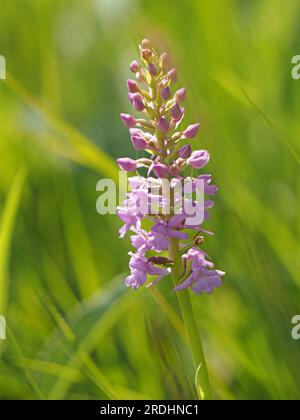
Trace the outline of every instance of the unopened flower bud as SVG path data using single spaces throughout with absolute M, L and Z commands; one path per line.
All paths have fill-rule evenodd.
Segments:
M 144 49 L 141 51 L 141 55 L 144 60 L 147 61 L 152 57 L 152 51 L 148 49 Z
M 130 99 L 133 104 L 134 108 L 138 111 L 143 111 L 145 109 L 145 105 L 142 96 L 138 93 L 136 93 L 131 95 Z
M 143 137 L 134 135 L 131 138 L 132 143 L 134 148 L 137 150 L 145 150 L 147 147 L 147 143 L 145 139 Z
M 188 159 L 191 155 L 192 151 L 192 146 L 188 144 L 182 146 L 179 151 L 178 153 L 180 157 L 180 158 L 184 159 Z
M 134 93 L 138 92 L 138 87 L 136 81 L 129 79 L 127 82 L 127 84 L 129 92 Z
M 148 68 L 149 72 L 152 76 L 156 76 L 157 74 L 157 70 L 156 66 L 152 63 L 149 63 Z
M 186 88 L 182 88 L 178 90 L 175 94 L 175 96 L 176 98 L 179 103 L 183 103 L 186 97 Z
M 165 71 L 168 70 L 170 66 L 170 58 L 168 54 L 167 53 L 163 53 L 160 57 L 160 66 L 164 72 Z
M 196 169 L 200 169 L 204 167 L 209 162 L 210 156 L 209 152 L 205 150 L 199 150 L 193 152 L 187 162 L 190 165 L 194 168 Z
M 128 172 L 131 172 L 136 170 L 137 166 L 136 162 L 133 159 L 129 158 L 121 158 L 117 160 L 117 162 L 121 170 Z
M 168 121 L 168 120 L 163 117 L 161 117 L 158 122 L 157 126 L 159 130 L 163 132 L 167 132 L 169 130 L 170 126 L 169 122 Z
M 187 127 L 187 129 L 183 132 L 185 138 L 189 139 L 193 138 L 197 135 L 200 125 L 201 124 L 197 123 L 192 125 L 191 125 Z
M 184 112 L 183 107 L 182 109 L 178 103 L 176 103 L 173 107 L 171 111 L 171 114 L 174 121 L 176 122 L 180 121 L 182 117 Z
M 135 60 L 133 61 L 132 61 L 130 65 L 130 69 L 133 73 L 137 73 L 140 69 L 141 68 L 139 63 Z
M 162 90 L 161 95 L 162 99 L 164 100 L 168 100 L 171 96 L 171 92 L 169 86 L 167 86 Z
M 169 169 L 167 165 L 160 163 L 156 163 L 158 164 L 154 164 L 153 169 L 153 170 L 155 174 L 158 178 L 164 178 L 168 175 Z
M 175 68 L 169 71 L 167 75 L 169 82 L 173 84 L 176 83 L 177 79 L 177 72 Z
M 135 118 L 128 114 L 121 113 L 121 118 L 125 125 L 129 128 L 131 128 L 135 126 L 136 125 L 136 121 Z
M 141 41 L 141 45 L 143 49 L 149 49 L 151 48 L 151 44 L 149 40 L 150 39 L 145 38 Z

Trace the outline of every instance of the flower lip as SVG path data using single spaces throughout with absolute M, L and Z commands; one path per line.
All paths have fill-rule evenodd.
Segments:
M 221 277 L 225 274 L 223 271 L 217 270 L 212 269 L 214 264 L 206 258 L 210 258 L 203 251 L 197 248 L 192 248 L 182 257 L 186 261 L 190 261 L 192 271 L 190 275 L 186 280 L 179 284 L 175 287 L 174 291 L 178 291 L 183 290 L 187 288 L 191 288 L 194 292 L 200 295 L 204 293 L 208 294 L 212 293 L 214 288 L 219 288 L 221 285 Z

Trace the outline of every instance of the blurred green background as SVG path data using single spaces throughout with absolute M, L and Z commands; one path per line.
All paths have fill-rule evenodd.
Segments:
M 7 316 L 8 339 L 0 342 L 0 398 L 7 399 L 195 398 L 193 368 L 174 294 L 170 293 L 171 281 L 167 280 L 151 291 L 142 289 L 136 292 L 124 288 L 123 279 L 128 270 L 129 241 L 118 240 L 119 222 L 115 216 L 99 216 L 96 212 L 96 183 L 102 177 L 116 178 L 115 157 L 132 154 L 127 131 L 119 119 L 119 112 L 130 111 L 126 91 L 129 62 L 137 56 L 137 46 L 142 37 L 148 36 L 158 48 L 170 52 L 178 69 L 180 84 L 188 86 L 187 122 L 202 121 L 202 131 L 195 143 L 212 153 L 209 169 L 220 188 L 212 218 L 206 226 L 217 233 L 204 246 L 218 266 L 227 273 L 223 286 L 211 296 L 192 297 L 205 347 L 215 397 L 219 399 L 298 399 L 300 395 L 300 343 L 291 338 L 291 317 L 300 312 L 300 217 L 299 142 L 300 82 L 291 78 L 291 57 L 300 53 L 299 31 L 300 5 L 299 0 L 188 0 L 184 1 L 106 0 L 18 0 L 1 4 L 0 53 L 6 57 L 8 78 L 0 83 L 0 314 Z

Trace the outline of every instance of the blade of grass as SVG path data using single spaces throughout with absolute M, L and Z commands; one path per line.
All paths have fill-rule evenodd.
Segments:
M 108 381 L 93 360 L 91 359 L 90 354 L 97 346 L 102 337 L 109 331 L 132 302 L 133 296 L 124 295 L 126 289 L 118 279 L 117 284 L 113 282 L 110 289 L 105 292 L 93 296 L 88 300 L 83 302 L 76 307 L 65 320 L 52 303 L 47 297 L 45 303 L 58 329 L 53 334 L 47 341 L 37 356 L 39 360 L 45 357 L 52 362 L 63 364 L 74 369 L 81 369 L 109 398 L 118 399 L 122 399 L 121 395 L 116 395 L 114 388 Z M 62 399 L 70 386 L 70 382 L 61 377 L 53 384 L 44 385 L 49 388 L 48 399 Z
M 42 390 L 33 376 L 30 370 L 25 366 L 23 366 L 22 369 L 25 377 L 28 383 L 34 392 L 37 398 L 41 400 L 45 400 L 44 394 Z M 19 358 L 24 358 L 22 351 L 18 343 L 18 342 L 10 328 L 8 328 L 8 337 L 9 339 L 13 349 L 18 359 Z
M 63 378 L 71 382 L 80 382 L 82 379 L 82 373 L 78 370 L 59 364 L 36 359 L 32 359 L 24 357 L 18 357 L 11 359 L 14 361 L 15 365 L 48 375 Z
M 238 201 L 243 204 L 243 206 L 237 207 L 234 202 L 227 197 L 225 197 L 229 206 L 233 208 L 234 211 L 237 211 L 242 220 L 251 227 L 255 227 L 268 241 L 276 253 L 278 258 L 282 263 L 290 274 L 296 285 L 300 286 L 300 245 L 292 231 L 288 227 L 273 210 L 264 205 L 246 186 L 240 183 L 236 183 L 236 193 L 240 200 Z M 255 212 L 250 212 L 249 209 L 255 209 Z M 286 244 L 290 244 L 287 248 Z
M 67 342 L 75 345 L 74 352 L 75 359 L 81 362 L 79 365 L 79 367 L 83 365 L 86 369 L 84 369 L 87 376 L 91 378 L 107 396 L 111 399 L 119 399 L 117 395 L 115 395 L 112 385 L 108 382 L 104 375 L 100 372 L 97 366 L 95 366 L 87 352 L 79 347 L 77 338 L 75 334 L 70 326 L 56 309 L 54 305 L 48 300 L 48 308 L 55 320 L 59 328 Z M 57 399 L 51 393 L 49 399 Z M 63 381 L 66 381 L 66 378 L 63 378 Z M 67 380 L 68 384 L 71 381 Z
M 69 253 L 72 261 L 79 291 L 82 298 L 86 298 L 97 291 L 101 282 L 99 271 L 93 255 L 93 249 L 87 229 L 78 194 L 73 178 L 72 173 L 67 179 L 68 194 L 67 197 L 64 190 L 60 191 L 62 204 L 61 209 L 62 218 L 64 231 L 64 235 Z M 78 246 L 78 240 L 74 240 L 74 238 L 80 238 L 80 246 Z
M 24 104 L 25 104 L 35 112 L 39 113 L 48 123 L 67 139 L 70 144 L 77 151 L 80 156 L 83 156 L 85 161 L 89 163 L 90 167 L 95 169 L 104 175 L 118 182 L 118 172 L 117 167 L 113 159 L 108 156 L 107 154 L 94 144 L 83 134 L 71 125 L 67 123 L 58 116 L 43 107 L 37 99 L 10 74 L 7 74 L 6 84 L 15 95 L 22 100 Z
M 2 215 L 0 229 L 0 313 L 5 315 L 7 304 L 9 283 L 7 270 L 10 253 L 10 247 L 14 226 L 18 208 L 20 203 L 21 195 L 26 176 L 25 170 L 21 169 L 16 175 L 11 186 Z
M 251 105 L 265 121 L 270 127 L 276 136 L 289 150 L 291 154 L 299 165 L 300 165 L 300 157 L 297 152 L 289 142 L 283 137 L 282 137 L 280 133 L 274 124 L 271 120 L 259 107 L 249 95 L 246 91 L 241 85 L 240 88 L 242 92 Z
M 171 323 L 181 338 L 182 338 L 184 342 L 186 338 L 186 335 L 184 325 L 177 313 L 167 301 L 164 297 L 159 291 L 157 287 L 150 287 L 149 290 L 153 297 L 156 301 L 160 308 L 162 309 L 170 323 Z

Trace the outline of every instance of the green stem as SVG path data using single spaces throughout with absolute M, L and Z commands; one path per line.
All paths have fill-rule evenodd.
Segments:
M 177 294 L 181 312 L 185 327 L 187 336 L 192 352 L 195 369 L 200 383 L 197 387 L 197 391 L 200 399 L 211 400 L 212 396 L 207 368 L 202 345 L 190 298 L 188 290 L 184 290 Z M 182 276 L 184 269 L 179 250 L 179 243 L 177 239 L 170 238 L 170 244 L 169 253 L 170 257 L 173 261 L 172 272 L 173 278 L 176 285 L 178 284 L 179 280 Z

